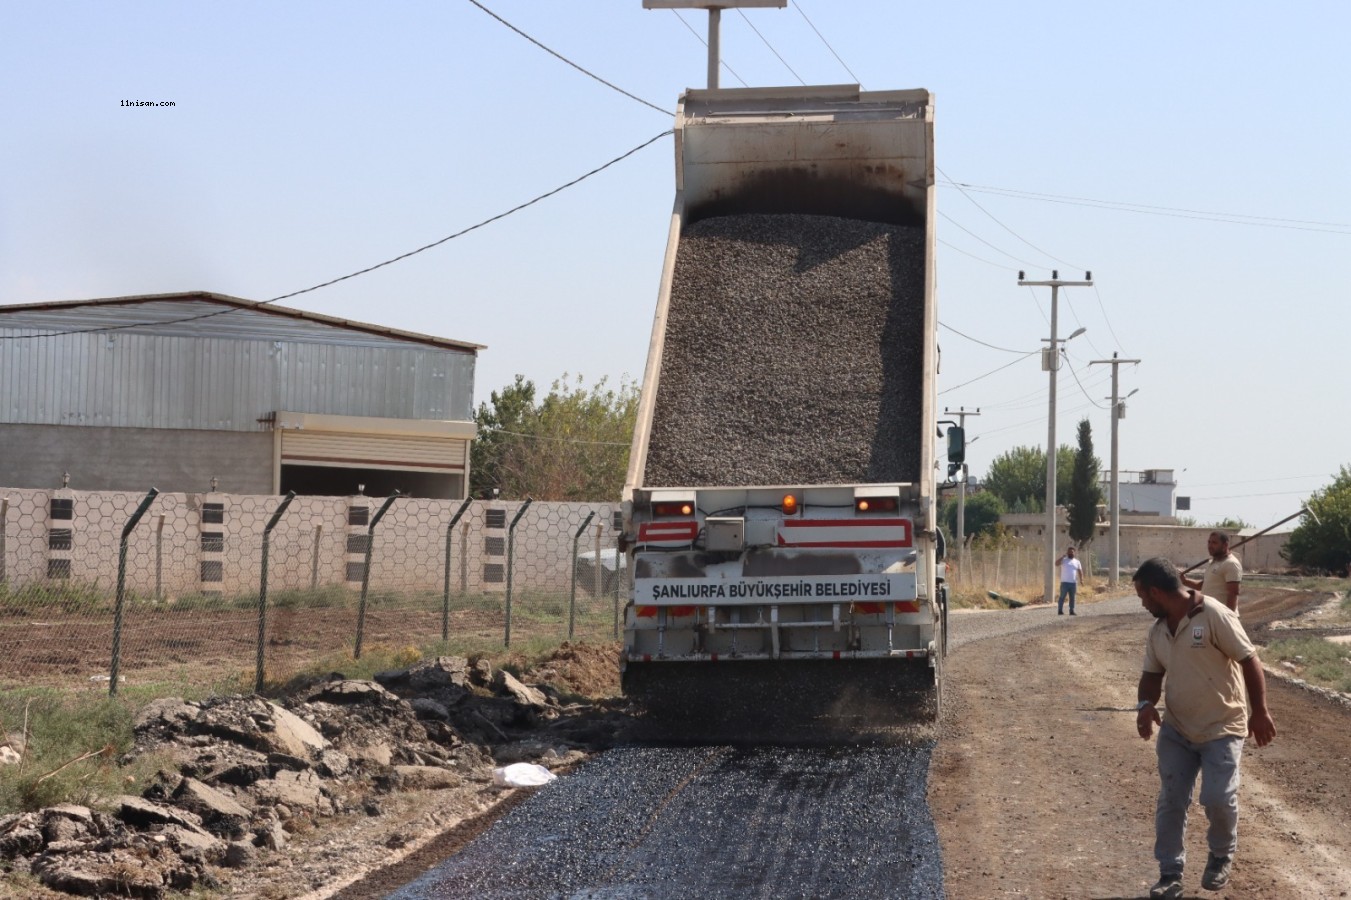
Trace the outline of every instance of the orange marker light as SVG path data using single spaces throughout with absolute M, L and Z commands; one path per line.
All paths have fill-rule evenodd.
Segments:
M 659 517 L 672 516 L 688 516 L 693 514 L 694 510 L 693 504 L 688 502 L 681 503 L 673 502 L 654 503 L 653 510 L 654 515 Z
M 856 509 L 861 512 L 865 512 L 869 510 L 869 500 L 860 498 L 856 502 Z
M 798 501 L 794 495 L 789 494 L 784 496 L 782 503 L 782 510 L 785 515 L 792 515 L 796 513 L 798 509 Z

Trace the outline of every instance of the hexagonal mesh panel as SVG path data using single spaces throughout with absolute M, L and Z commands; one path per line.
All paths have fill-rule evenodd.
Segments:
M 159 494 L 127 538 L 121 586 L 122 628 L 115 634 L 122 530 L 145 496 L 127 492 L 50 491 L 0 488 L 4 519 L 0 548 L 0 678 L 73 686 L 109 678 L 116 644 L 119 673 L 129 681 L 252 689 L 260 641 L 266 678 L 279 679 L 355 649 L 359 620 L 362 647 L 416 647 L 428 652 L 466 652 L 469 647 L 503 646 L 510 628 L 511 642 L 617 639 L 623 570 L 614 523 L 618 503 L 533 503 L 519 516 L 523 503 L 475 501 L 451 529 L 460 502 L 399 497 L 372 528 L 383 498 L 295 497 L 264 545 L 264 529 L 284 498 L 271 496 Z M 53 500 L 68 500 L 70 519 L 52 520 Z M 349 506 L 370 503 L 369 515 L 352 516 Z

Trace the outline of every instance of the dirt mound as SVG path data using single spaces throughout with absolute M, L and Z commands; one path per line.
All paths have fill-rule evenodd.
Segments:
M 551 684 L 573 695 L 597 700 L 616 697 L 621 694 L 619 674 L 619 644 L 613 643 L 566 643 L 529 670 L 529 679 L 542 684 Z

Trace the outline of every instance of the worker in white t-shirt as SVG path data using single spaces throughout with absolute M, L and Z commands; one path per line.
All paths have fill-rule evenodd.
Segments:
M 1075 606 L 1077 587 L 1083 577 L 1082 565 L 1075 555 L 1075 549 L 1071 545 L 1057 561 L 1060 571 L 1060 586 L 1058 598 L 1058 615 L 1063 615 L 1065 600 L 1068 595 L 1070 615 L 1076 615 Z

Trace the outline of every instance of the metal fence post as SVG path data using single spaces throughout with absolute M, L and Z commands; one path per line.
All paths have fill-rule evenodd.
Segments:
M 527 497 L 513 519 L 508 528 L 508 536 L 506 566 L 506 591 L 505 614 L 504 647 L 510 647 L 513 590 L 514 544 L 514 532 L 518 523 L 526 511 L 533 502 L 533 498 Z
M 322 523 L 315 526 L 311 566 L 310 588 L 312 592 L 317 589 L 320 555 L 320 550 L 323 527 Z
M 374 530 L 394 501 L 402 494 L 396 489 L 384 502 L 369 524 L 365 552 L 354 655 L 354 659 L 360 659 L 363 645 L 364 628 L 374 536 Z
M 152 487 L 124 526 L 120 539 L 111 661 L 109 696 L 116 696 L 119 677 L 122 627 L 123 622 L 125 598 L 125 574 L 129 536 L 159 493 L 157 489 Z
M 9 497 L 0 498 L 0 586 L 6 582 L 6 563 L 7 559 L 6 544 L 7 521 Z
M 157 601 L 163 599 L 162 578 L 162 550 L 163 532 L 165 521 L 165 514 L 160 514 L 157 519 L 156 532 L 155 582 L 155 597 Z
M 624 561 L 621 553 L 619 535 L 616 535 L 615 544 L 615 562 L 616 568 L 614 576 L 613 627 L 613 639 L 619 639 L 620 633 L 620 593 L 621 583 L 624 579 L 621 573 L 621 566 Z
M 602 547 L 603 525 L 598 522 L 595 527 L 595 533 L 594 548 L 598 564 L 593 571 L 593 596 L 599 598 L 604 595 L 603 583 L 603 570 L 599 564 L 602 554 Z
M 578 551 L 580 540 L 597 513 L 593 510 L 587 516 L 576 532 L 572 548 L 571 567 L 571 581 L 569 611 L 568 640 L 572 641 L 574 637 L 577 576 Z M 598 555 L 595 561 L 596 566 L 600 566 L 600 559 Z
M 442 642 L 448 642 L 449 634 L 449 625 L 450 583 L 452 552 L 452 536 L 455 526 L 473 502 L 473 498 L 466 498 L 454 515 L 447 526 L 445 538 L 445 559 L 443 585 L 442 621 L 441 638 Z
M 264 686 L 265 666 L 266 610 L 269 563 L 270 535 L 284 513 L 296 496 L 295 491 L 289 491 L 264 528 L 262 539 L 260 582 L 258 601 L 258 630 L 256 656 L 255 693 L 261 694 Z

